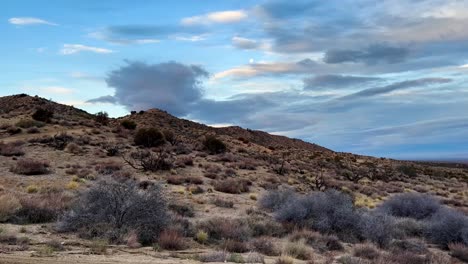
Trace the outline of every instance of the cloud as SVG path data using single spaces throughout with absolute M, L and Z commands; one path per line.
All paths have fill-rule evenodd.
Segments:
M 86 103 L 93 103 L 91 104 L 98 103 L 107 103 L 114 104 L 118 103 L 117 99 L 113 96 L 109 95 L 105 96 L 102 96 L 97 98 L 91 99 L 86 101 Z
M 7 20 L 10 24 L 19 25 L 40 25 L 40 24 L 44 25 L 48 25 L 57 26 L 58 24 L 47 21 L 42 19 L 31 17 L 13 17 Z
M 255 49 L 259 47 L 260 46 L 258 42 L 254 40 L 249 39 L 235 36 L 235 37 L 232 38 L 232 43 L 234 47 L 241 49 Z
M 208 13 L 203 15 L 184 18 L 181 20 L 181 24 L 187 26 L 204 24 L 221 23 L 223 24 L 228 23 L 236 23 L 242 21 L 248 17 L 247 13 L 243 10 L 230 10 L 228 11 L 224 11 Z
M 319 75 L 309 78 L 303 79 L 304 85 L 304 89 L 313 90 L 325 89 L 330 88 L 336 89 L 343 88 L 360 84 L 365 84 L 377 81 L 382 78 L 356 76 L 340 75 L 326 74 L 328 75 Z
M 78 44 L 64 44 L 62 49 L 60 50 L 60 54 L 65 55 L 70 55 L 82 52 L 84 51 L 102 54 L 107 54 L 115 52 L 109 49 L 95 47 Z
M 123 105 L 130 110 L 144 110 L 157 107 L 165 110 L 175 115 L 180 116 L 187 114 L 193 104 L 197 103 L 202 97 L 202 92 L 200 79 L 209 75 L 201 66 L 191 65 L 186 65 L 175 62 L 170 62 L 155 64 L 148 64 L 141 62 L 127 62 L 127 64 L 116 70 L 110 72 L 106 80 L 108 86 L 115 89 L 115 94 L 112 98 L 109 96 L 102 97 L 90 100 L 87 102 L 98 102 L 117 103 Z
M 227 70 L 214 74 L 213 78 L 214 80 L 226 78 L 230 77 L 237 78 L 241 78 L 259 76 L 263 75 L 278 74 L 292 74 L 309 73 L 314 70 L 318 68 L 318 64 L 314 61 L 309 59 L 305 59 L 300 61 L 292 63 L 276 63 L 272 62 L 256 63 L 251 63 L 251 64 L 238 67 Z
M 90 75 L 86 73 L 80 72 L 71 72 L 69 76 L 75 79 L 83 80 L 88 81 L 101 82 L 105 80 L 101 77 Z
M 328 50 L 325 55 L 324 62 L 332 64 L 349 62 L 356 63 L 374 64 L 381 63 L 396 63 L 404 61 L 409 55 L 409 50 L 405 48 L 399 47 L 395 47 L 385 44 L 376 44 L 369 46 L 363 50 Z
M 394 91 L 403 89 L 407 89 L 417 87 L 423 87 L 431 85 L 440 84 L 445 84 L 453 81 L 452 79 L 446 78 L 420 78 L 422 79 L 411 80 L 399 82 L 385 86 L 381 87 L 365 89 L 347 96 L 340 98 L 343 99 L 347 99 L 361 97 L 370 97 L 378 95 L 387 94 Z

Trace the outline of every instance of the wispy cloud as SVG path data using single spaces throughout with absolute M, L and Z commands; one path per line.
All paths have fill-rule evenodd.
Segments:
M 107 54 L 112 53 L 115 51 L 108 49 L 95 47 L 83 45 L 81 44 L 64 44 L 62 49 L 60 50 L 60 54 L 65 55 L 69 55 L 78 53 L 83 51 L 96 53 L 103 54 Z
M 49 21 L 38 18 L 30 17 L 13 17 L 7 20 L 10 24 L 19 25 L 41 25 L 39 24 L 48 25 L 57 26 L 58 24 L 50 22 Z
M 247 13 L 243 10 L 230 10 L 228 11 L 224 11 L 208 13 L 203 15 L 183 18 L 181 21 L 181 24 L 186 26 L 203 24 L 222 23 L 234 23 L 242 21 L 248 17 Z

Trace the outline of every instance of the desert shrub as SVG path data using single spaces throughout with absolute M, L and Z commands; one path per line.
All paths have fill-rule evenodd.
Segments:
M 344 264 L 368 264 L 368 262 L 360 258 L 354 257 L 347 255 L 343 255 L 345 256 L 342 256 L 337 259 L 337 263 Z
M 353 255 L 356 257 L 372 260 L 377 259 L 380 255 L 380 254 L 379 250 L 372 245 L 370 244 L 363 244 L 365 245 L 360 245 L 356 246 L 353 250 Z
M 182 250 L 187 248 L 188 246 L 183 237 L 177 230 L 168 229 L 161 232 L 161 234 L 160 234 L 157 242 L 160 247 L 160 248 L 168 250 Z
M 397 170 L 407 176 L 412 177 L 416 177 L 417 175 L 417 171 L 415 167 L 411 165 L 402 165 L 398 167 Z
M 71 198 L 66 196 L 61 193 L 49 193 L 44 195 L 36 196 L 30 196 L 24 197 L 20 199 L 21 208 L 16 212 L 14 217 L 9 221 L 18 224 L 32 224 L 53 222 L 67 209 L 70 202 Z
M 466 263 L 468 263 L 468 246 L 464 245 L 460 243 L 453 243 L 448 245 L 451 255 L 452 256 Z
M 195 176 L 184 176 L 172 175 L 167 177 L 167 183 L 175 185 L 179 185 L 187 183 L 188 184 L 203 184 L 203 180 L 199 177 Z
M 149 171 L 154 172 L 162 170 L 170 170 L 173 166 L 174 160 L 172 155 L 165 147 L 161 147 L 154 151 L 140 151 L 129 153 L 131 154 L 127 156 L 123 155 L 122 157 L 126 163 L 132 167 L 132 168 L 144 171 Z
M 88 246 L 91 254 L 99 255 L 103 255 L 107 254 L 107 250 L 108 246 L 109 246 L 107 241 L 103 239 L 96 239 L 92 241 Z
M 101 112 L 96 113 L 95 117 L 95 121 L 103 125 L 107 125 L 109 122 L 109 117 L 107 112 L 105 112 L 101 111 Z
M 177 145 L 178 141 L 178 139 L 177 137 L 172 131 L 168 130 L 164 130 L 163 133 L 164 136 L 167 142 L 168 142 L 173 146 Z
M 188 156 L 182 156 L 177 158 L 176 162 L 176 166 L 178 167 L 193 166 L 194 164 L 193 157 L 186 155 Z
M 45 138 L 44 140 L 47 145 L 54 148 L 58 150 L 64 150 L 67 145 L 71 142 L 73 141 L 73 137 L 64 132 L 60 133 L 51 138 Z
M 312 253 L 311 249 L 303 242 L 305 241 L 297 241 L 299 242 L 291 243 L 291 242 L 286 245 L 283 253 L 293 257 L 297 259 L 303 260 L 307 260 L 311 259 L 313 254 Z
M 390 242 L 394 236 L 395 232 L 395 223 L 393 217 L 384 214 L 372 212 L 373 213 L 365 213 L 361 215 L 359 222 L 360 234 L 363 238 L 376 244 L 380 247 L 386 247 Z
M 64 251 L 65 249 L 64 245 L 59 241 L 57 240 L 51 240 L 44 243 L 46 244 L 46 245 L 55 251 Z
M 138 183 L 130 180 L 119 182 L 111 178 L 107 178 L 98 182 L 82 195 L 69 212 L 63 216 L 58 225 L 60 231 L 78 231 L 82 236 L 90 238 L 96 237 L 108 239 L 112 241 L 121 242 L 124 236 L 131 230 L 135 231 L 138 235 L 139 240 L 144 246 L 153 243 L 163 229 L 168 223 L 169 218 L 167 213 L 167 209 L 165 197 L 159 185 L 148 186 L 145 190 L 140 189 Z
M 181 216 L 188 217 L 193 217 L 195 216 L 195 212 L 193 206 L 189 204 L 180 204 L 170 203 L 168 207 L 170 210 L 176 213 Z
M 224 153 L 227 149 L 226 145 L 220 140 L 214 136 L 212 135 L 206 135 L 203 144 L 206 150 L 208 150 L 210 153 L 215 154 Z
M 245 222 L 239 219 L 221 218 L 212 218 L 207 220 L 200 223 L 199 228 L 207 233 L 210 239 L 216 241 L 223 240 L 246 241 L 250 238 L 250 231 L 247 226 Z
M 103 175 L 111 175 L 115 173 L 116 172 L 121 170 L 123 166 L 120 162 L 114 161 L 105 161 L 96 165 L 95 168 L 96 172 Z
M 426 244 L 422 241 L 414 239 L 409 239 L 407 240 L 393 240 L 390 245 L 390 250 L 393 252 L 397 252 L 406 251 L 417 254 L 423 254 L 428 252 Z
M 268 192 L 259 199 L 259 203 L 260 207 L 273 211 L 275 211 L 282 207 L 285 204 L 290 200 L 296 198 L 296 193 L 291 189 L 285 189 L 281 190 L 272 190 Z
M 252 216 L 247 219 L 249 227 L 251 230 L 252 236 L 256 237 L 265 236 L 269 236 L 280 237 L 286 234 L 287 230 L 279 223 L 268 218 L 258 217 Z
M 213 204 L 219 207 L 228 208 L 234 208 L 234 202 L 230 200 L 220 199 L 222 198 L 217 198 L 213 200 Z
M 25 131 L 29 134 L 35 134 L 40 133 L 40 130 L 36 127 L 32 127 L 26 130 L 28 131 Z
M 451 243 L 463 243 L 468 246 L 468 217 L 462 213 L 453 209 L 447 208 L 442 208 L 429 219 L 429 223 L 427 225 L 426 234 L 429 239 L 434 243 L 446 248 Z
M 292 257 L 285 255 L 280 256 L 274 263 L 277 264 L 292 264 L 294 263 L 294 259 Z
M 137 145 L 146 147 L 150 148 L 151 147 L 156 147 L 161 146 L 165 144 L 165 139 L 163 133 L 158 130 L 159 129 L 153 128 L 140 128 L 136 133 L 134 139 L 134 143 Z
M 251 247 L 255 250 L 259 252 L 268 256 L 277 256 L 281 253 L 280 252 L 276 245 L 272 240 L 271 238 L 267 237 L 260 237 L 251 241 Z
M 242 241 L 230 240 L 225 240 L 222 245 L 222 248 L 227 251 L 230 252 L 239 253 L 243 253 L 249 251 L 249 248 L 247 243 Z
M 199 230 L 196 234 L 194 239 L 198 242 L 202 244 L 205 244 L 208 240 L 209 236 L 207 235 L 209 234 L 202 230 Z
M 23 143 L 24 142 L 18 141 L 16 142 L 6 143 L 0 142 L 0 155 L 3 156 L 11 157 L 12 156 L 21 156 L 25 154 L 21 147 Z
M 216 252 L 200 254 L 197 259 L 201 262 L 207 263 L 208 262 L 217 262 L 221 263 L 226 262 L 229 256 L 229 254 L 224 251 L 219 251 L 221 252 Z
M 380 211 L 389 215 L 400 217 L 405 217 L 417 219 L 424 219 L 429 217 L 438 211 L 441 207 L 440 202 L 433 197 L 429 195 L 416 193 L 404 193 L 393 196 L 389 199 L 384 202 L 378 209 Z
M 82 151 L 82 149 L 78 144 L 74 143 L 69 143 L 68 145 L 67 143 L 66 150 L 69 152 L 75 154 L 80 154 Z
M 32 117 L 34 120 L 44 122 L 49 123 L 53 117 L 54 114 L 53 111 L 47 109 L 39 108 L 32 114 Z
M 403 238 L 406 237 L 419 237 L 423 235 L 424 233 L 425 224 L 421 221 L 415 219 L 409 218 L 396 218 L 395 224 L 395 228 L 396 236 Z
M 228 179 L 224 180 L 219 180 L 214 183 L 214 189 L 221 192 L 233 194 L 238 194 L 246 192 L 248 192 L 250 188 L 249 187 L 249 182 L 245 180 L 241 179 Z
M 14 195 L 10 194 L 4 194 L 0 196 L 0 222 L 4 222 L 7 221 L 16 214 L 16 213 L 21 207 L 21 205 L 19 201 Z
M 22 129 L 21 128 L 10 126 L 12 127 L 7 128 L 7 130 L 6 130 L 8 134 L 13 135 L 18 134 L 22 132 Z
M 389 263 L 394 264 L 392 263 L 405 264 L 425 264 L 429 263 L 428 261 L 428 257 L 419 255 L 409 252 L 398 252 L 396 253 L 390 254 L 384 257 L 381 261 L 384 263 Z
M 39 128 L 45 126 L 45 123 L 40 121 L 28 119 L 23 119 L 19 121 L 15 124 L 18 127 L 25 129 L 32 128 L 34 127 Z
M 121 126 L 125 128 L 125 129 L 132 130 L 136 129 L 137 125 L 135 122 L 127 119 L 124 120 L 120 122 Z
M 325 192 L 320 192 L 301 197 L 295 199 L 291 199 L 275 212 L 275 218 L 281 222 L 287 222 L 299 226 L 305 226 L 326 234 L 337 234 L 342 239 L 349 240 L 357 240 L 360 236 L 360 230 L 359 226 L 360 218 L 360 214 L 355 211 L 351 197 L 345 194 L 335 190 L 328 190 Z
M 264 256 L 256 252 L 249 252 L 245 259 L 245 263 L 256 263 L 265 264 L 265 260 Z
M 41 161 L 30 159 L 22 159 L 17 161 L 15 165 L 14 165 L 9 169 L 13 172 L 17 174 L 26 175 L 41 175 L 49 173 L 49 169 L 50 165 L 47 161 Z

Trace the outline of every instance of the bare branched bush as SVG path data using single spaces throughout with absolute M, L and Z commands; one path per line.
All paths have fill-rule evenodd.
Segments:
M 148 186 L 145 190 L 139 188 L 139 184 L 134 181 L 129 181 L 119 182 L 111 178 L 107 178 L 98 182 L 86 192 L 81 195 L 80 199 L 76 202 L 72 208 L 60 221 L 58 225 L 59 230 L 78 232 L 83 236 L 89 238 L 103 238 L 118 242 L 124 241 L 124 236 L 132 230 L 138 234 L 139 241 L 144 245 L 152 244 L 156 240 L 163 229 L 168 223 L 169 219 L 165 197 L 160 187 L 157 185 Z
M 444 208 L 437 211 L 429 220 L 426 232 L 427 237 L 434 243 L 446 248 L 447 248 L 450 243 L 463 243 L 468 246 L 468 217 L 461 212 L 448 208 Z
M 238 194 L 246 192 L 249 192 L 250 187 L 249 189 L 250 182 L 246 180 L 242 179 L 228 179 L 224 180 L 219 180 L 214 183 L 214 187 L 216 191 L 217 191 L 234 194 Z
M 206 150 L 212 154 L 218 154 L 226 152 L 227 148 L 225 144 L 219 139 L 216 137 L 212 135 L 206 135 L 203 144 Z
M 173 167 L 174 161 L 172 154 L 164 147 L 160 147 L 155 151 L 139 151 L 133 152 L 128 155 L 122 155 L 122 157 L 126 163 L 135 169 L 145 171 L 149 171 L 154 172 L 162 170 L 169 170 Z
M 389 215 L 400 217 L 404 217 L 416 219 L 420 220 L 425 219 L 431 216 L 438 211 L 442 207 L 439 201 L 433 197 L 429 195 L 416 193 L 405 193 L 393 196 L 389 199 L 384 202 L 378 209 L 380 211 Z

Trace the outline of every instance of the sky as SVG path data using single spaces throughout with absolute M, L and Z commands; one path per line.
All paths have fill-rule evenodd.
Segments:
M 131 110 L 162 109 L 176 116 L 215 126 L 234 125 L 302 139 L 337 151 L 404 159 L 468 159 L 468 29 L 468 0 L 318 0 L 298 1 L 292 0 L 238 1 L 190 0 L 178 1 L 122 0 L 106 1 L 84 0 L 4 0 L 0 12 L 0 31 L 4 37 L 0 43 L 1 65 L 0 96 L 22 93 L 37 95 L 92 112 L 106 111 L 113 117 L 127 115 Z

